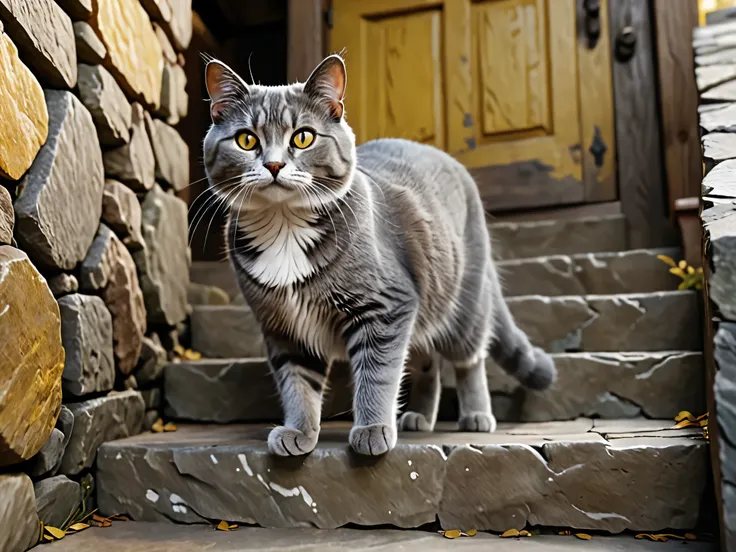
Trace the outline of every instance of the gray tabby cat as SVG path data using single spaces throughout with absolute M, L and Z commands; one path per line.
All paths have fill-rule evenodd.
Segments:
M 351 361 L 354 384 L 354 425 L 348 438 L 354 451 L 378 456 L 394 448 L 397 439 L 397 407 L 400 384 L 407 363 L 413 379 L 409 408 L 398 421 L 400 431 L 431 431 L 435 424 L 440 394 L 440 358 L 448 359 L 456 369 L 461 431 L 492 432 L 495 428 L 484 364 L 487 353 L 527 388 L 546 389 L 557 375 L 551 357 L 531 346 L 526 335 L 517 328 L 505 303 L 492 257 L 483 209 L 475 183 L 465 168 L 451 157 L 435 148 L 399 139 L 380 139 L 355 147 L 355 136 L 346 121 L 343 104 L 347 72 L 341 56 L 331 55 L 322 62 L 305 83 L 274 87 L 247 84 L 224 64 L 212 60 L 205 69 L 213 122 L 204 142 L 205 165 L 213 193 L 231 207 L 227 231 L 230 257 L 246 300 L 262 327 L 269 361 L 281 398 L 285 415 L 284 426 L 274 428 L 268 438 L 269 451 L 278 455 L 303 455 L 313 450 L 318 440 L 322 399 L 331 362 L 340 359 Z

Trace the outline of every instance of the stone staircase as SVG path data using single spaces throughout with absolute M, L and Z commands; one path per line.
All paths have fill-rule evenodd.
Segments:
M 191 317 L 191 347 L 208 358 L 165 366 L 165 415 L 180 422 L 178 432 L 142 435 L 102 445 L 97 460 L 98 501 L 102 513 L 127 513 L 137 520 L 194 523 L 221 519 L 270 527 L 340 527 L 344 525 L 418 527 L 438 521 L 442 527 L 499 531 L 531 525 L 609 531 L 696 530 L 709 471 L 708 448 L 700 429 L 674 429 L 672 420 L 679 411 L 706 412 L 699 306 L 695 292 L 676 291 L 677 281 L 655 255 L 679 256 L 677 250 L 628 251 L 623 217 L 491 224 L 494 244 L 513 315 L 532 340 L 554 354 L 560 378 L 546 393 L 526 391 L 489 362 L 488 372 L 499 429 L 492 435 L 453 432 L 455 409 L 452 373 L 444 373 L 440 428 L 433 434 L 401 434 L 397 448 L 382 458 L 364 458 L 351 454 L 347 442 L 351 398 L 348 366 L 337 366 L 323 412 L 325 420 L 318 449 L 305 458 L 279 458 L 269 455 L 264 441 L 268 431 L 280 418 L 280 406 L 264 360 L 261 340 L 252 315 L 244 305 L 194 305 Z M 215 283 L 236 297 L 226 264 L 220 267 L 194 266 L 193 279 L 203 284 Z

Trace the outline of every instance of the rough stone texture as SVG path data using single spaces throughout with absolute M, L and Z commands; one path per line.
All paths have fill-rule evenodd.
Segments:
M 188 290 L 188 301 L 190 305 L 199 305 L 222 306 L 230 304 L 230 298 L 225 291 L 217 287 L 190 282 Z
M 63 432 L 55 427 L 49 437 L 40 450 L 33 458 L 30 463 L 30 467 L 26 472 L 33 477 L 39 477 L 51 471 L 60 462 L 64 452 L 66 438 Z
M 63 475 L 59 475 L 34 483 L 34 489 L 37 508 L 39 518 L 47 525 L 59 528 L 63 525 L 80 505 L 82 496 L 80 484 L 67 478 Z
M 140 249 L 144 246 L 141 228 L 142 217 L 140 204 L 135 194 L 132 190 L 116 180 L 106 179 L 103 197 L 103 204 L 102 219 L 105 224 L 112 229 L 129 249 L 136 250 Z
M 170 24 L 167 28 L 174 47 L 179 51 L 183 51 L 187 49 L 191 40 L 193 32 L 192 21 L 192 0 L 169 0 L 172 8 L 172 18 Z
M 159 24 L 154 22 L 153 27 L 162 49 L 162 51 L 165 61 L 171 64 L 177 64 L 177 55 L 164 29 Z
M 264 349 L 262 335 L 259 326 L 251 310 L 244 306 L 195 306 L 192 311 L 190 322 L 192 342 L 192 348 L 207 357 L 232 358 L 238 358 L 259 357 L 264 355 Z
M 25 552 L 37 543 L 40 533 L 40 521 L 36 511 L 36 505 L 33 484 L 26 474 L 0 475 L 0 527 L 14 529 L 0 531 L 0 549 L 4 552 Z
M 140 0 L 144 8 L 148 13 L 151 19 L 155 21 L 161 21 L 170 22 L 172 15 L 170 0 Z
M 0 176 L 14 180 L 19 179 L 29 169 L 39 150 L 47 139 L 49 118 L 42 88 L 31 71 L 20 60 L 16 46 L 7 35 L 2 32 L 2 25 L 0 22 L 0 61 L 3 77 L 0 81 L 0 139 Z M 16 136 L 23 136 L 24 140 L 16 140 Z
M 79 64 L 79 85 L 80 98 L 91 114 L 101 143 L 106 146 L 118 146 L 130 142 L 133 111 L 127 99 L 111 74 L 103 67 L 99 65 L 93 65 Z
M 150 389 L 142 390 L 141 395 L 144 401 L 145 409 L 148 411 L 152 410 L 157 409 L 161 406 L 162 402 L 162 394 L 160 388 L 152 388 Z
M 98 12 L 91 22 L 98 32 L 108 51 L 107 67 L 129 95 L 153 107 L 157 107 L 160 99 L 162 74 L 164 61 L 161 47 L 146 12 L 137 0 L 98 0 L 99 4 Z
M 6 188 L 0 185 L 0 245 L 10 245 L 13 239 L 14 217 L 14 211 L 10 194 Z
M 237 359 L 223 360 L 208 359 L 199 361 L 189 361 L 167 364 L 165 368 L 164 381 L 165 412 L 168 417 L 191 421 L 225 423 L 240 422 L 281 421 L 283 417 L 279 397 L 265 359 Z M 323 400 L 322 419 L 331 419 L 352 409 L 352 392 L 349 367 L 344 364 L 337 364 L 331 369 L 329 390 Z
M 736 324 L 731 322 L 720 324 L 715 339 L 715 357 L 718 367 L 715 377 L 714 391 L 717 415 L 717 421 L 720 431 L 719 456 L 720 454 L 724 516 L 724 521 L 727 531 L 731 534 L 736 535 Z
M 97 35 L 93 28 L 86 21 L 78 21 L 74 23 L 74 29 L 77 52 L 79 62 L 94 65 L 102 64 L 107 54 L 107 51 L 104 45 Z
M 72 19 L 87 21 L 91 16 L 97 12 L 98 6 L 98 0 L 56 0 L 59 5 L 67 12 Z
M 62 340 L 66 353 L 66 358 L 62 381 L 63 392 L 77 396 L 112 390 L 115 378 L 115 368 L 113 352 L 113 336 L 112 317 L 101 297 L 75 294 L 62 297 L 59 301 L 62 323 Z
M 70 92 L 47 90 L 45 94 L 50 118 L 48 139 L 21 183 L 19 195 L 15 202 L 16 222 L 15 236 L 22 249 L 26 250 L 34 263 L 49 269 L 71 270 L 84 258 L 95 236 L 101 215 L 104 180 L 102 158 L 92 118 L 82 103 Z
M 158 114 L 164 118 L 171 125 L 176 125 L 180 119 L 187 115 L 188 107 L 188 95 L 186 91 L 187 78 L 184 70 L 181 66 L 174 64 L 166 64 L 163 75 L 161 100 Z
M 527 333 L 531 341 L 551 352 L 578 351 L 621 351 L 702 350 L 702 336 L 700 328 L 700 313 L 695 292 L 689 291 L 674 291 L 645 294 L 573 297 L 552 297 L 532 296 L 507 299 L 508 305 L 519 327 Z
M 65 273 L 61 273 L 48 280 L 49 287 L 53 295 L 58 298 L 67 295 L 78 292 L 79 286 L 77 278 L 73 275 Z
M 601 294 L 625 294 L 675 290 L 681 280 L 668 272 L 670 267 L 656 257 L 661 254 L 679 261 L 681 253 L 676 249 L 664 249 L 662 250 L 637 250 L 621 252 L 577 255 L 572 256 L 560 255 L 529 259 L 502 261 L 497 264 L 504 288 L 504 293 L 506 297 L 529 295 L 555 296 Z
M 167 361 L 167 351 L 162 346 L 158 335 L 153 334 L 149 337 L 143 337 L 140 363 L 135 373 L 136 380 L 139 385 L 143 386 L 151 384 L 160 379 L 164 372 L 164 367 Z
M 143 400 L 138 392 L 130 390 L 122 392 L 113 392 L 104 397 L 67 405 L 74 416 L 74 428 L 63 458 L 61 470 L 65 475 L 73 475 L 93 465 L 97 451 L 102 443 L 134 435 L 140 432 L 143 420 L 144 408 Z
M 152 147 L 145 126 L 145 119 L 147 115 L 140 104 L 132 104 L 132 125 L 129 143 L 115 149 L 105 152 L 103 157 L 106 175 L 119 180 L 127 185 L 137 192 L 143 192 L 151 189 L 155 181 L 155 160 Z
M 98 458 L 98 500 L 102 513 L 125 512 L 137 520 L 193 523 L 209 519 L 223 519 L 272 527 L 312 526 L 331 529 L 348 523 L 413 527 L 433 521 L 438 514 L 443 528 L 469 527 L 500 531 L 529 524 L 618 532 L 627 529 L 651 531 L 667 528 L 692 529 L 696 524 L 708 469 L 707 441 L 695 438 L 647 436 L 648 432 L 633 425 L 634 437 L 605 440 L 589 419 L 551 424 L 500 425 L 497 434 L 403 434 L 395 451 L 379 459 L 361 458 L 348 451 L 347 443 L 348 424 L 324 424 L 316 452 L 303 458 L 285 459 L 271 456 L 266 449 L 267 426 L 180 426 L 176 433 L 144 435 L 102 445 Z
M 61 405 L 61 377 L 64 365 L 64 351 L 62 347 L 59 308 L 44 280 L 23 252 L 10 246 L 0 246 L 0 343 L 2 347 L 0 358 L 0 467 L 28 459 L 39 451 L 53 430 Z
M 0 19 L 4 24 L 6 33 L 10 36 L 18 47 L 24 59 L 44 83 L 50 87 L 70 89 L 76 85 L 77 75 L 75 38 L 71 18 L 52 0 L 0 0 Z
M 602 418 L 631 418 L 639 416 L 672 419 L 682 410 L 700 413 L 706 412 L 703 372 L 704 368 L 702 354 L 697 352 L 654 352 L 650 353 L 578 353 L 553 355 L 559 377 L 551 388 L 543 392 L 528 391 L 499 368 L 490 359 L 486 362 L 489 387 L 493 395 L 494 415 L 500 420 L 516 420 L 528 422 L 574 419 L 580 416 L 594 416 Z M 442 365 L 442 385 L 454 400 L 455 374 L 450 365 Z M 455 403 L 440 411 L 441 419 L 457 419 L 457 408 Z
M 521 222 L 496 222 L 489 225 L 495 258 L 506 259 L 528 258 L 549 255 L 567 255 L 587 253 L 623 251 L 627 249 L 627 237 L 625 219 L 622 215 L 573 219 L 564 219 Z
M 113 326 L 113 349 L 118 370 L 124 375 L 129 374 L 137 363 L 141 350 L 143 337 L 147 328 L 145 304 L 139 283 L 135 264 L 131 255 L 122 243 L 108 227 L 101 223 L 98 235 L 81 267 L 81 287 L 86 291 L 99 291 L 112 316 Z
M 182 161 L 189 158 L 189 149 L 186 143 L 175 129 L 160 120 L 146 117 L 146 125 L 153 150 L 156 163 L 155 176 L 158 181 L 177 191 L 181 191 L 189 185 L 189 164 Z
M 149 323 L 173 326 L 185 319 L 187 315 L 187 291 L 189 282 L 190 254 L 188 246 L 188 209 L 186 203 L 175 196 L 165 192 L 156 184 L 142 203 L 144 249 L 135 253 L 134 257 L 141 277 L 141 286 L 145 300 Z

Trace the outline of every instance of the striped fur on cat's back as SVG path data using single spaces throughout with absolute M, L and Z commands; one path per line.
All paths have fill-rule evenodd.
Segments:
M 450 361 L 456 370 L 461 430 L 493 431 L 495 426 L 486 379 L 484 360 L 489 352 L 500 365 L 529 388 L 544 389 L 554 381 L 555 369 L 550 357 L 530 344 L 526 335 L 516 327 L 504 300 L 493 260 L 482 205 L 475 183 L 465 168 L 448 155 L 432 147 L 398 139 L 375 140 L 357 147 L 342 106 L 347 77 L 343 60 L 335 54 L 323 61 L 306 82 L 276 88 L 248 84 L 217 60 L 208 64 L 206 78 L 213 122 L 204 144 L 205 163 L 212 191 L 231 208 L 227 232 L 230 256 L 245 298 L 262 327 L 269 361 L 284 407 L 284 424 L 270 432 L 269 447 L 274 454 L 295 455 L 312 451 L 318 439 L 322 396 L 330 364 L 336 359 L 350 360 L 354 382 L 354 423 L 349 444 L 359 453 L 377 455 L 393 448 L 399 430 L 432 430 L 436 421 L 440 390 L 439 373 L 440 358 Z M 407 365 L 413 376 L 409 410 L 398 419 L 397 402 L 401 378 Z

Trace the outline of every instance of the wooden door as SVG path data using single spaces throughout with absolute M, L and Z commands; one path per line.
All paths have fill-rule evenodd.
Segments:
M 358 143 L 380 137 L 401 137 L 433 145 L 452 154 L 473 172 L 488 211 L 495 211 L 616 200 L 613 106 L 606 0 L 600 2 L 601 35 L 592 48 L 585 34 L 583 0 L 333 0 L 334 20 L 330 44 L 333 51 L 347 50 L 348 86 L 345 102 L 348 121 L 356 132 Z

